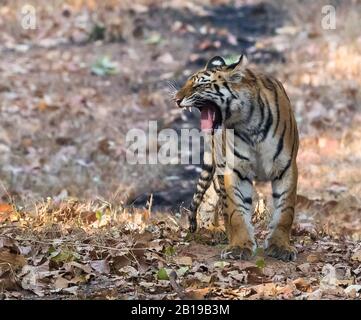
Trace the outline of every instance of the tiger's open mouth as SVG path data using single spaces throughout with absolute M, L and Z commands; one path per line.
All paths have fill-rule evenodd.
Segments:
M 220 111 L 218 105 L 211 101 L 207 100 L 199 102 L 194 106 L 196 107 L 200 110 L 201 116 L 201 130 L 214 130 L 220 128 L 222 121 L 222 116 Z

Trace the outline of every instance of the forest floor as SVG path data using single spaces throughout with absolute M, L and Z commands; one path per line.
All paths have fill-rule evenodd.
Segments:
M 94 8 L 94 1 L 72 1 L 38 9 L 37 30 L 23 30 L 18 20 L 19 4 L 4 4 L 0 9 L 0 176 L 2 187 L 0 210 L 0 298 L 9 299 L 361 299 L 361 112 L 361 36 L 357 33 L 361 2 L 351 1 L 336 9 L 339 22 L 336 30 L 324 30 L 320 27 L 321 5 L 310 1 L 311 11 L 294 1 L 285 6 L 282 1 L 182 1 L 138 0 L 119 4 L 110 0 Z M 247 53 L 252 66 L 273 74 L 283 82 L 294 107 L 300 133 L 298 198 L 292 240 L 299 253 L 296 261 L 287 263 L 265 257 L 261 248 L 250 261 L 221 260 L 219 255 L 225 244 L 224 239 L 207 232 L 190 235 L 181 207 L 189 204 L 199 169 L 196 165 L 130 165 L 126 163 L 126 133 L 132 128 L 147 130 L 149 120 L 157 120 L 158 129 L 198 126 L 197 115 L 179 111 L 169 97 L 167 81 L 176 81 L 179 85 L 194 71 L 201 68 L 210 57 L 219 54 L 231 59 L 243 52 Z M 267 225 L 270 215 L 270 186 L 259 184 L 257 188 L 254 222 L 260 247 L 267 233 Z

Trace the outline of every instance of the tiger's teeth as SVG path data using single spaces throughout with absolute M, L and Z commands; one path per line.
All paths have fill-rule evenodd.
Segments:
M 190 107 L 190 112 L 193 112 L 192 107 Z
M 186 109 L 186 107 L 181 108 L 183 109 L 184 112 Z

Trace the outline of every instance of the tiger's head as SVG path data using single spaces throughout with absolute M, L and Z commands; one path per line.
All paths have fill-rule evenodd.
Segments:
M 234 100 L 239 98 L 239 88 L 247 63 L 247 58 L 242 54 L 238 61 L 232 65 L 227 65 L 222 57 L 217 56 L 210 59 L 204 69 L 195 73 L 188 79 L 184 85 L 175 95 L 176 104 L 181 108 L 195 107 L 199 109 L 201 114 L 201 130 L 213 130 L 219 128 L 227 117 L 227 115 L 230 111 L 231 104 Z

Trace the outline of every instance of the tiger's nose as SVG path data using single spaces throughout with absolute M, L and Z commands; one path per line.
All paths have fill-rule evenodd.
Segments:
M 180 98 L 176 99 L 176 103 L 180 108 L 180 105 L 183 99 L 178 99 Z

